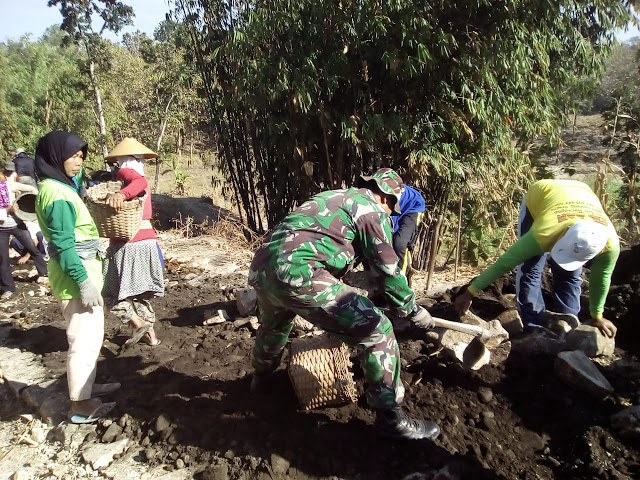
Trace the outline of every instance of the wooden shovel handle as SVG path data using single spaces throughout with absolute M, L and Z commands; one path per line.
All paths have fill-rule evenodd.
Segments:
M 450 321 L 435 317 L 432 317 L 436 326 L 477 336 L 482 334 L 486 331 L 480 326 L 472 325 L 458 322 Z

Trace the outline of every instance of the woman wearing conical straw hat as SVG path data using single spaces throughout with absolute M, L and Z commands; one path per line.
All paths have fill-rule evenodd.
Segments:
M 145 159 L 156 158 L 157 154 L 133 138 L 125 138 L 105 157 L 105 161 L 117 167 L 116 179 L 123 182 L 123 188 L 107 197 L 107 203 L 117 210 L 121 209 L 125 201 L 147 195 L 143 210 L 142 223 L 140 229 L 130 241 L 111 239 L 103 267 L 104 284 L 103 296 L 112 313 L 124 324 L 129 324 L 135 329 L 132 335 L 123 346 L 124 350 L 141 340 L 152 347 L 161 344 L 154 330 L 155 314 L 149 300 L 164 295 L 164 281 L 163 277 L 164 261 L 150 220 L 152 216 L 151 195 L 147 180 L 144 175 L 143 164 Z

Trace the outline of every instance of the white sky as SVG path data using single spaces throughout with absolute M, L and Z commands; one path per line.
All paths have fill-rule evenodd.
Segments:
M 38 39 L 50 25 L 61 24 L 62 18 L 58 8 L 54 7 L 47 7 L 47 0 L 0 0 L 0 43 L 9 40 L 18 40 L 23 34 L 31 33 L 33 41 Z M 132 26 L 127 26 L 118 36 L 106 32 L 105 37 L 115 41 L 121 39 L 122 33 L 133 32 L 139 29 L 151 36 L 159 23 L 165 19 L 165 15 L 169 10 L 167 0 L 124 0 L 125 3 L 133 7 L 135 15 Z M 103 25 L 98 22 L 94 22 L 98 29 Z
M 61 16 L 57 8 L 47 6 L 47 0 L 0 0 L 0 42 L 19 39 L 24 33 L 31 33 L 34 40 L 40 37 L 49 26 L 61 23 Z M 124 0 L 126 4 L 131 5 L 135 11 L 134 25 L 127 27 L 117 36 L 110 33 L 104 35 L 113 41 L 120 40 L 123 33 L 141 30 L 151 36 L 154 30 L 164 18 L 169 9 L 168 0 Z M 621 42 L 636 36 L 640 36 L 640 32 L 636 29 L 631 29 L 627 32 L 619 31 L 615 34 Z

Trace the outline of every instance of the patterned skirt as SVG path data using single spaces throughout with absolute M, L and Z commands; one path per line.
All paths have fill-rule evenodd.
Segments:
M 103 263 L 103 275 L 104 279 L 103 296 L 108 304 L 114 304 L 127 298 L 139 296 L 146 294 L 145 296 L 164 296 L 163 262 L 160 249 L 155 239 L 148 239 L 135 242 L 118 244 L 109 246 L 106 257 Z

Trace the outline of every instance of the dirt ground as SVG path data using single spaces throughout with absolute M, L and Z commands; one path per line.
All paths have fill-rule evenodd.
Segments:
M 434 442 L 392 442 L 377 435 L 371 426 L 374 416 L 361 395 L 359 404 L 307 412 L 300 411 L 284 366 L 276 373 L 276 387 L 271 395 L 249 395 L 250 367 L 249 356 L 255 334 L 243 318 L 238 316 L 230 288 L 244 286 L 246 277 L 242 271 L 218 276 L 202 273 L 185 264 L 169 263 L 166 280 L 170 286 L 165 297 L 154 301 L 158 317 L 157 332 L 163 343 L 154 349 L 140 343 L 120 356 L 116 353 L 130 332 L 108 316 L 97 381 L 103 382 L 120 381 L 124 386 L 112 396 L 119 406 L 109 418 L 116 420 L 126 414 L 129 421 L 122 434 L 143 446 L 147 463 L 195 468 L 196 478 L 211 479 L 429 479 L 433 478 L 566 479 L 628 479 L 640 477 L 640 445 L 621 442 L 609 429 L 609 416 L 630 403 L 639 403 L 640 365 L 625 350 L 617 349 L 616 361 L 602 369 L 616 389 L 616 395 L 602 402 L 568 388 L 553 375 L 553 356 L 522 356 L 515 350 L 505 364 L 469 373 L 453 362 L 431 354 L 426 344 L 417 333 L 398 334 L 403 360 L 402 378 L 407 388 L 406 406 L 410 414 L 439 421 L 443 434 Z M 62 318 L 52 298 L 23 295 L 16 308 L 25 314 L 15 320 L 11 341 L 38 355 L 53 377 L 64 376 L 67 343 Z M 636 330 L 640 281 L 639 274 L 619 271 L 612 293 L 616 299 L 608 315 L 620 325 L 620 344 L 638 354 Z M 507 281 L 473 304 L 476 312 L 489 321 L 504 310 L 497 298 L 513 289 Z M 232 321 L 212 326 L 202 326 L 207 310 L 226 309 Z M 430 310 L 444 316 L 450 313 L 449 294 L 440 295 Z M 16 409 L 3 402 L 0 420 L 15 421 Z M 639 249 L 627 254 L 625 265 L 640 260 Z M 157 432 L 159 416 L 166 417 L 172 426 Z M 33 283 L 18 282 L 18 293 L 33 289 Z M 362 393 L 362 374 L 356 365 L 355 378 Z M 100 424 L 95 435 L 101 438 L 109 421 Z

